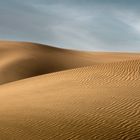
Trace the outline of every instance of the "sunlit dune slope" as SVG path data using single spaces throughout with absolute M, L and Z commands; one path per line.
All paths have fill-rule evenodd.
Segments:
M 134 59 L 117 62 L 113 62 L 101 64 L 80 68 L 48 74 L 6 84 L 0 86 L 0 139 L 3 140 L 44 140 L 139 140 L 140 136 L 140 60 L 137 55 L 137 59 Z
M 39 75 L 68 69 L 81 67 L 86 66 L 95 65 L 101 63 L 105 63 L 119 61 L 131 59 L 137 57 L 137 55 L 135 54 L 119 53 L 99 53 L 95 52 L 95 53 L 76 51 L 61 49 L 45 45 L 38 44 L 32 43 L 18 42 L 4 41 L 0 41 L 0 84 L 4 84 L 5 83 L 14 81 Z

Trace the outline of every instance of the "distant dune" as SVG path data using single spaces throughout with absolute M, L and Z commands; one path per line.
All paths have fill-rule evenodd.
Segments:
M 140 53 L 128 53 L 94 52 L 89 52 L 69 50 L 61 49 L 45 45 L 37 44 L 33 43 L 0 41 L 0 120 L 0 140 L 139 140 L 140 138 Z

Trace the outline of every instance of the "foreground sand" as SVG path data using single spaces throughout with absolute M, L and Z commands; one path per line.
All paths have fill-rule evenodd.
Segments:
M 3 42 L 0 42 L 0 83 L 1 81 L 0 90 L 0 140 L 139 140 L 140 138 L 140 54 L 118 53 L 94 53 L 73 51 L 54 48 L 52 47 L 29 43 Z

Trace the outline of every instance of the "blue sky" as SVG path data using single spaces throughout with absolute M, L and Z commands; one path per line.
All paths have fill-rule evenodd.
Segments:
M 140 0 L 0 0 L 0 40 L 10 40 L 25 41 L 36 42 L 40 43 L 47 44 L 64 48 L 94 51 L 125 51 L 140 52 Z

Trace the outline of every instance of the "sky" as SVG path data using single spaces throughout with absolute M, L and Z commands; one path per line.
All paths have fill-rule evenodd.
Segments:
M 140 0 L 0 0 L 0 40 L 11 40 L 33 42 L 51 45 L 62 48 L 81 50 L 94 51 L 115 51 L 136 52 L 140 52 Z

